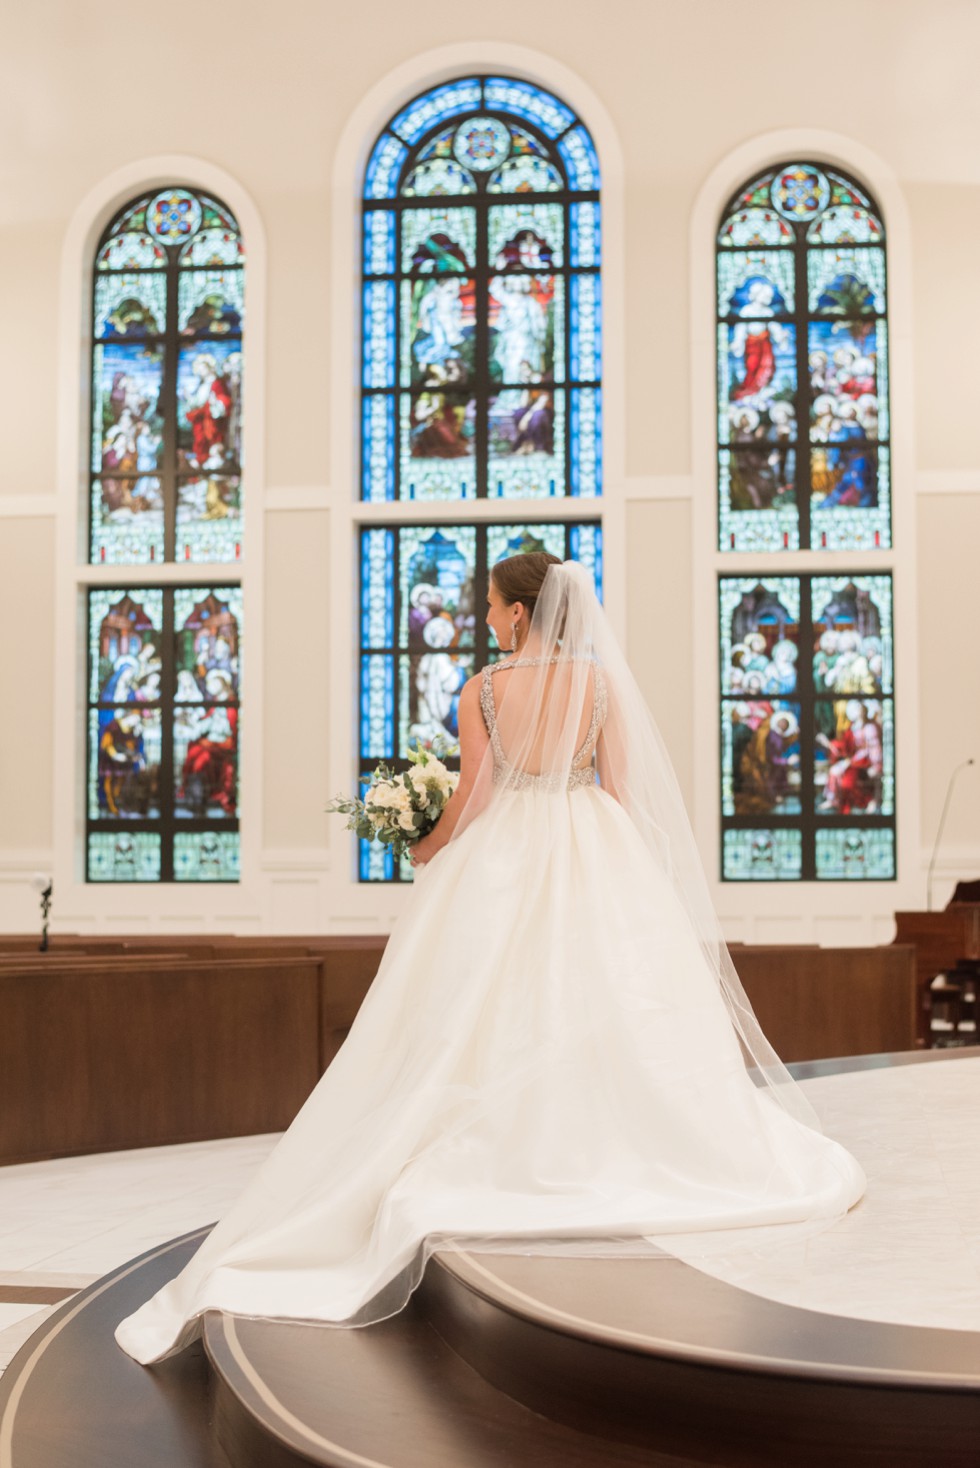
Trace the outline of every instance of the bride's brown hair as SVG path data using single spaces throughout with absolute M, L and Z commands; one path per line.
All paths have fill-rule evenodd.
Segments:
M 559 558 L 547 552 L 527 552 L 510 557 L 495 564 L 491 569 L 491 580 L 506 604 L 521 602 L 527 610 L 529 618 L 533 616 L 537 599 L 540 594 L 549 566 L 562 564 Z

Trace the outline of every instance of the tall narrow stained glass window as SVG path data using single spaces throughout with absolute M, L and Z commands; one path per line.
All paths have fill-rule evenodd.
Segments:
M 599 168 L 590 135 L 569 108 L 543 89 L 504 77 L 471 77 L 444 85 L 418 98 L 393 119 L 376 144 L 365 172 L 361 496 L 366 501 L 418 501 L 596 496 L 601 488 Z
M 147 192 L 119 212 L 98 242 L 94 267 L 88 559 L 93 566 L 113 567 L 119 583 L 93 585 L 88 592 L 88 677 L 87 880 L 112 882 L 235 881 L 239 878 L 238 735 L 242 597 L 240 586 L 213 579 L 212 567 L 235 568 L 243 556 L 241 425 L 244 299 L 244 251 L 236 219 L 222 202 L 197 190 L 172 187 Z M 179 568 L 177 583 L 153 584 L 153 566 L 168 563 Z
M 737 192 L 724 212 L 717 240 L 719 566 L 739 555 L 741 573 L 719 572 L 721 876 L 730 881 L 894 880 L 896 873 L 896 816 L 893 601 L 891 516 L 885 233 L 879 209 L 865 188 L 835 167 L 795 161 L 760 174 Z M 879 568 L 841 572 L 836 557 L 843 551 L 878 554 Z M 806 574 L 798 573 L 797 552 L 808 552 Z
M 892 544 L 885 235 L 880 212 L 866 190 L 837 169 L 805 162 L 768 170 L 738 191 L 725 212 L 717 241 L 719 550 L 738 552 L 885 549 Z
M 602 496 L 601 332 L 599 163 L 590 134 L 571 108 L 537 85 L 500 76 L 468 76 L 433 88 L 406 105 L 385 128 L 370 154 L 364 183 L 360 498 L 368 505 L 385 505 L 383 522 L 366 516 L 360 532 L 359 772 L 368 774 L 379 759 L 400 764 L 414 743 L 446 750 L 455 764 L 459 694 L 467 678 L 497 655 L 485 626 L 481 592 L 494 562 L 523 550 L 541 549 L 586 563 L 602 591 L 602 517 L 580 502 Z M 358 876 L 368 882 L 411 880 L 411 869 L 379 846 L 360 843 Z M 427 503 L 502 501 L 488 518 L 425 519 Z M 552 502 L 547 521 L 534 512 L 542 498 Z

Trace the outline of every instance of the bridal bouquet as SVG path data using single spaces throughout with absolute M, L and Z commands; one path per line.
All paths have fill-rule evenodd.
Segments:
M 417 747 L 408 754 L 412 768 L 397 774 L 389 765 L 379 763 L 372 775 L 362 777 L 361 783 L 368 787 L 362 800 L 337 796 L 327 807 L 328 812 L 348 815 L 347 828 L 364 840 L 376 839 L 393 850 L 398 859 L 433 829 L 458 782 L 458 775 L 449 771 L 442 761 L 423 748 Z

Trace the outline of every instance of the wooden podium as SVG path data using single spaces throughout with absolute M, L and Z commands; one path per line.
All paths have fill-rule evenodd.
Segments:
M 955 901 L 946 909 L 938 912 L 914 911 L 896 913 L 896 944 L 912 944 L 916 951 L 916 972 L 918 996 L 917 1015 L 917 1036 L 919 1045 L 929 1046 L 931 1038 L 930 1024 L 931 994 L 930 985 L 937 975 L 954 973 L 980 979 L 980 902 L 959 903 Z

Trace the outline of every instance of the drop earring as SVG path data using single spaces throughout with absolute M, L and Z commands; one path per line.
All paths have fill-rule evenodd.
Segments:
M 518 648 L 517 622 L 512 625 L 512 634 L 510 646 L 510 652 L 516 652 Z

